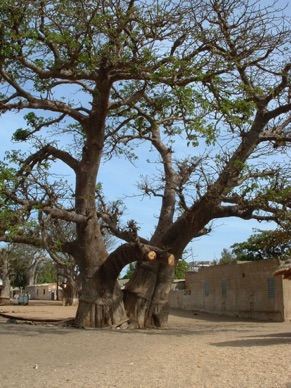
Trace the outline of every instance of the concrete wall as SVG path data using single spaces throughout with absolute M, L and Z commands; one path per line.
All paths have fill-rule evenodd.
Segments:
M 276 259 L 253 262 L 237 263 L 213 266 L 205 268 L 198 272 L 187 272 L 185 280 L 186 290 L 172 290 L 169 301 L 171 307 L 180 308 L 188 310 L 197 310 L 216 314 L 263 320 L 280 321 L 287 320 L 291 315 L 291 282 L 283 281 L 281 277 L 274 278 L 272 274 L 279 265 L 279 261 Z
M 284 304 L 284 310 L 285 320 L 290 320 L 291 322 L 291 280 L 284 279 L 283 282 L 283 286 Z

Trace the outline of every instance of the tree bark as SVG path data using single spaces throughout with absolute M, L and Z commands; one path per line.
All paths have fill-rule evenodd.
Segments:
M 85 286 L 80 297 L 75 322 L 75 327 L 96 328 L 119 326 L 125 324 L 128 320 L 124 307 L 122 297 L 123 295 L 117 282 L 115 282 L 113 290 L 108 288 L 108 284 L 106 280 L 98 279 L 90 279 Z
M 139 317 L 139 324 L 135 325 L 135 319 L 131 319 L 128 315 L 129 310 L 125 310 L 124 299 L 124 295 L 118 284 L 117 279 L 123 267 L 132 262 L 137 261 L 139 266 L 148 272 L 147 268 L 155 268 L 155 272 L 151 269 L 148 274 L 152 277 L 152 281 L 146 283 L 148 288 L 147 295 L 141 294 L 141 299 L 147 301 L 146 308 L 150 306 L 153 289 L 151 286 L 156 283 L 157 272 L 159 267 L 165 267 L 172 268 L 174 264 L 174 256 L 158 248 L 137 243 L 128 243 L 122 245 L 109 255 L 102 265 L 96 270 L 94 274 L 83 279 L 82 286 L 75 323 L 76 327 L 100 327 L 125 325 L 129 321 L 131 326 L 140 327 L 144 327 L 143 322 L 145 318 L 138 308 L 135 312 L 135 316 Z
M 143 263 L 139 266 L 138 266 L 132 279 L 126 284 L 124 292 L 124 298 L 125 308 L 129 318 L 129 322 L 130 326 L 135 328 L 154 327 L 164 328 L 167 323 L 169 310 L 168 303 L 168 298 L 174 275 L 174 267 L 164 266 L 157 262 L 155 263 Z
M 129 317 L 129 321 L 131 326 L 139 328 L 145 327 L 149 328 L 153 327 L 164 328 L 168 321 L 169 308 L 168 299 L 174 277 L 174 269 L 186 246 L 193 237 L 199 235 L 202 229 L 208 221 L 207 217 L 210 217 L 211 210 L 207 209 L 207 203 L 198 210 L 192 213 L 185 213 L 169 227 L 164 232 L 161 240 L 157 240 L 151 241 L 159 246 L 167 246 L 175 259 L 175 265 L 171 266 L 166 266 L 162 265 L 158 262 L 148 263 L 145 265 L 137 266 L 133 277 L 125 287 L 124 294 L 124 298 L 125 308 Z
M 72 279 L 68 278 L 67 284 L 63 285 L 62 291 L 63 293 L 63 305 L 67 306 L 71 306 L 77 304 L 78 296 L 78 286 L 77 281 L 75 281 Z
M 0 303 L 9 304 L 10 302 L 10 287 L 9 268 L 8 257 L 8 253 L 4 253 L 2 260 L 1 276 L 3 283 L 2 288 L 0 288 Z
M 137 266 L 136 270 L 133 277 L 126 285 L 124 291 L 124 301 L 127 314 L 128 314 L 130 326 L 136 328 L 142 328 L 146 327 L 146 321 L 149 309 L 157 280 L 158 272 L 159 268 L 159 264 L 155 262 L 156 263 L 143 263 Z
M 36 271 L 37 267 L 39 264 L 43 259 L 42 258 L 40 259 L 34 259 L 34 260 L 28 269 L 28 285 L 31 286 L 35 284 L 35 279 Z

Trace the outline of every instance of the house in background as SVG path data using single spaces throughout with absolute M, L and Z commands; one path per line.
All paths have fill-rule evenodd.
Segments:
M 62 289 L 59 285 L 57 290 L 57 283 L 45 283 L 43 284 L 36 284 L 31 286 L 27 286 L 24 291 L 29 294 L 30 298 L 30 299 L 37 300 L 62 300 Z
M 191 261 L 193 262 L 189 262 L 189 271 L 193 272 L 197 272 L 204 268 L 206 268 L 212 265 L 214 265 L 209 261 Z
M 291 281 L 284 279 L 280 276 L 274 278 L 273 273 L 278 268 L 280 263 L 278 259 L 272 259 L 252 262 L 241 262 L 222 265 L 215 265 L 204 268 L 197 272 L 187 272 L 185 278 L 185 290 L 172 289 L 169 300 L 170 307 L 205 312 L 214 314 L 270 321 L 284 321 L 291 320 Z

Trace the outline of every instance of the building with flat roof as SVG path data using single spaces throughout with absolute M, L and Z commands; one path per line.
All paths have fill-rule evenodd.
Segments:
M 25 290 L 29 295 L 30 299 L 39 300 L 62 300 L 62 288 L 60 287 L 59 286 L 57 290 L 57 283 L 46 283 L 42 284 L 37 284 L 30 286 L 26 286 Z
M 252 262 L 240 262 L 222 265 L 215 265 L 204 268 L 197 272 L 187 272 L 185 276 L 185 290 L 172 290 L 170 294 L 169 303 L 171 307 L 189 310 L 200 311 L 214 314 L 253 319 L 276 321 L 284 321 L 291 320 L 291 282 L 281 276 L 275 277 L 273 275 L 274 271 L 278 268 L 280 263 L 278 259 L 272 259 Z

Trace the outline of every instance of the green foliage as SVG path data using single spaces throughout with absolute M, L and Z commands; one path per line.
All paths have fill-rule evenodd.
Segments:
M 29 283 L 33 283 L 38 266 L 45 258 L 43 251 L 30 245 L 24 244 L 8 244 L 0 253 L 0 261 L 4 251 L 8 261 L 8 271 L 10 282 L 13 287 L 18 287 L 25 288 Z
M 221 256 L 218 262 L 219 265 L 228 264 L 233 263 L 237 261 L 234 254 L 228 250 L 224 248 L 221 253 Z
M 130 263 L 127 267 L 127 269 L 125 275 L 121 278 L 124 279 L 131 279 L 133 275 L 136 268 L 136 263 Z
M 13 138 L 11 138 L 15 141 L 23 141 L 27 140 L 28 136 L 30 135 L 30 131 L 27 129 L 18 128 L 15 132 L 14 131 Z
M 57 282 L 57 276 L 58 272 L 56 262 L 55 264 L 52 260 L 48 260 L 41 265 L 38 270 L 37 277 L 37 282 L 38 284 L 47 283 L 53 283 Z
M 189 263 L 186 262 L 185 259 L 180 259 L 177 263 L 175 270 L 175 273 L 174 278 L 177 279 L 185 279 L 185 274 L 189 269 L 190 267 Z
M 247 241 L 240 243 L 236 243 L 231 246 L 232 250 L 232 253 L 238 261 L 253 261 L 265 259 L 278 258 L 282 260 L 287 259 L 291 254 L 291 242 L 290 233 L 284 230 L 278 229 L 279 230 L 262 231 L 250 236 Z
M 11 281 L 11 286 L 14 287 L 25 288 L 28 284 L 28 279 L 27 268 L 24 261 L 19 261 L 10 269 L 14 272 L 10 275 Z

